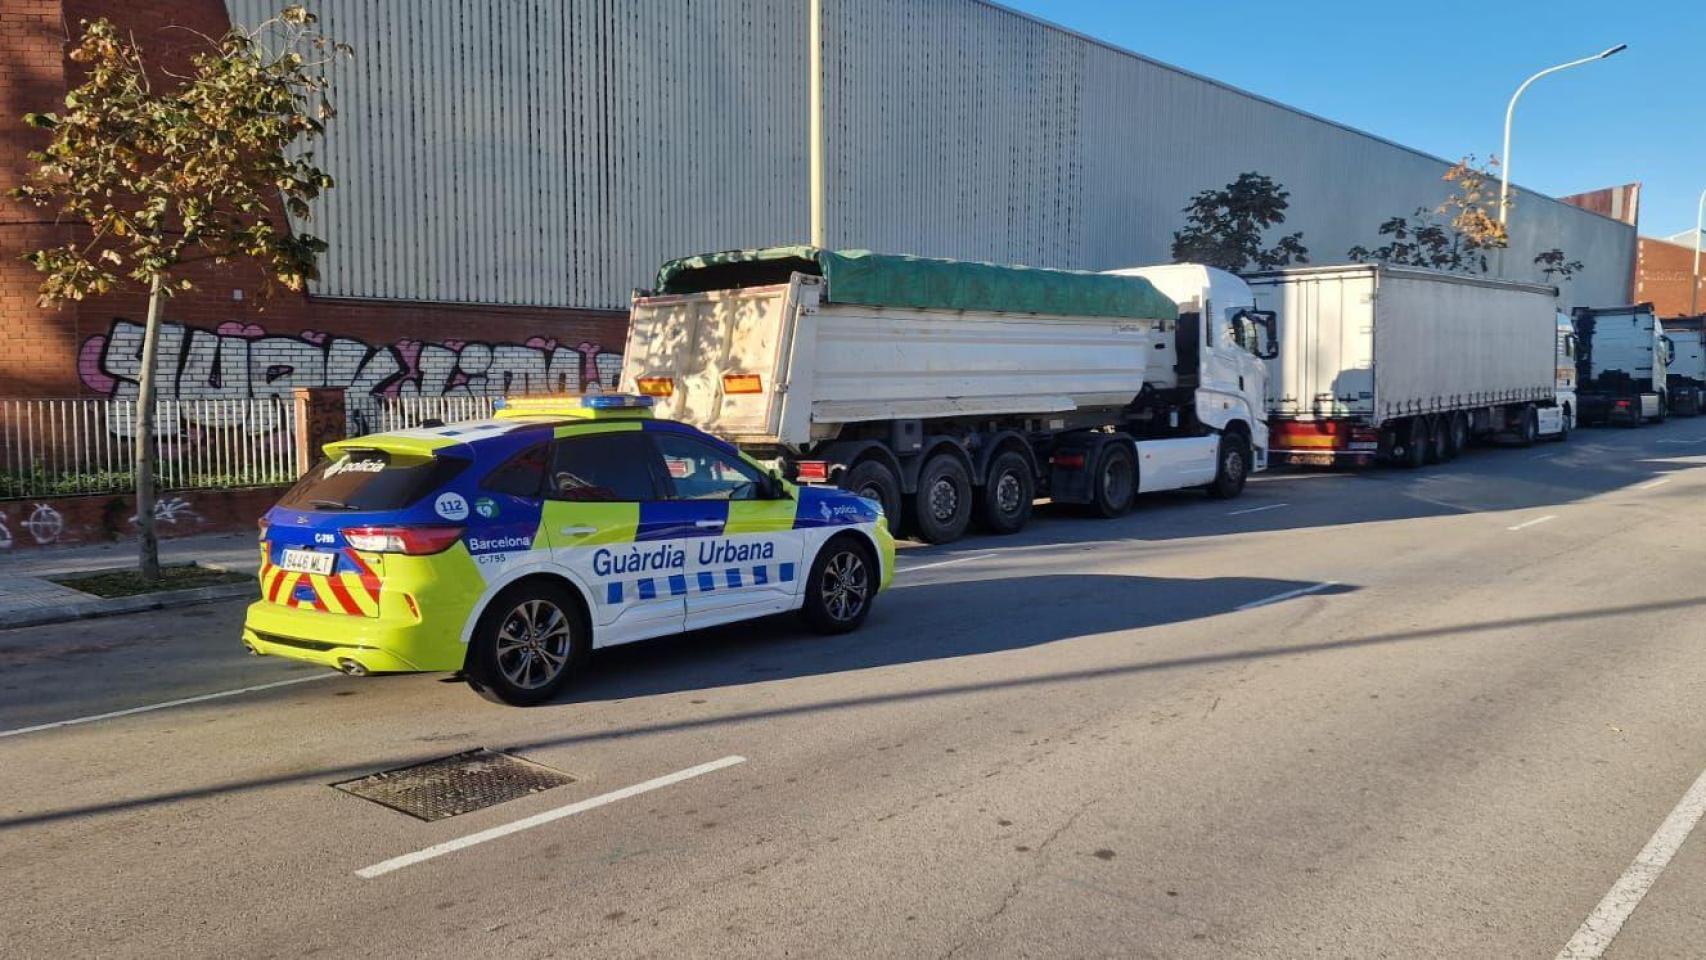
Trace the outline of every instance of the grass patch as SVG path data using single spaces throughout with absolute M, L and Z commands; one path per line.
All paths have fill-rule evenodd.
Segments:
M 156 581 L 145 581 L 136 569 L 113 570 L 48 577 L 53 582 L 103 598 L 124 597 L 163 591 L 187 589 L 239 582 L 254 582 L 255 575 L 214 569 L 191 564 L 162 566 L 160 579 Z

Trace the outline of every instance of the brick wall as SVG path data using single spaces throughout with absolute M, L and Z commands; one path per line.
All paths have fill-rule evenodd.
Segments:
M 1683 316 L 1699 311 L 1691 309 L 1691 288 L 1693 281 L 1694 248 L 1642 236 L 1638 241 L 1635 302 L 1652 302 L 1659 317 Z M 1699 309 L 1706 310 L 1706 283 L 1702 283 L 1699 300 Z M 1702 272 L 1706 275 L 1706 254 L 1702 255 Z
M 255 270 L 209 267 L 189 273 L 197 288 L 173 299 L 167 309 L 159 370 L 163 397 L 230 397 L 284 394 L 299 386 L 342 386 L 358 397 L 403 394 L 501 393 L 522 390 L 579 390 L 595 378 L 612 385 L 626 334 L 626 318 L 620 313 L 571 309 L 321 299 L 280 291 L 268 297 Z M 133 395 L 147 297 L 137 288 L 80 304 L 45 309 L 35 304 L 39 278 L 20 254 L 76 238 L 78 227 L 51 223 L 51 213 L 0 199 L 0 344 L 0 396 Z M 20 121 L 24 112 L 57 109 L 75 72 L 64 56 L 66 40 L 83 20 L 106 16 L 136 37 L 153 66 L 180 69 L 202 35 L 217 36 L 229 27 L 221 0 L 6 0 L 0 8 L 0 192 L 15 186 L 43 138 Z

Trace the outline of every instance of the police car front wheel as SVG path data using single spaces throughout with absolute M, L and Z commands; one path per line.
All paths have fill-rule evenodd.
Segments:
M 559 692 L 589 648 L 578 606 L 565 588 L 545 581 L 524 581 L 500 593 L 489 605 L 473 636 L 467 675 L 470 686 L 487 699 L 511 705 L 528 706 L 546 702 Z
M 803 613 L 808 624 L 819 633 L 838 634 L 855 630 L 868 615 L 880 582 L 880 574 L 870 549 L 849 535 L 831 540 L 819 553 L 811 568 Z

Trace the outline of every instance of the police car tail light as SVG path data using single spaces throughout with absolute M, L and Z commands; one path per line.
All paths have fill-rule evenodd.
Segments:
M 669 398 L 673 396 L 675 386 L 673 378 L 665 377 L 640 377 L 636 382 L 640 394 L 645 396 Z
M 460 539 L 464 531 L 462 526 L 434 525 L 370 526 L 346 528 L 341 531 L 347 543 L 357 551 L 414 555 L 428 555 L 442 552 Z

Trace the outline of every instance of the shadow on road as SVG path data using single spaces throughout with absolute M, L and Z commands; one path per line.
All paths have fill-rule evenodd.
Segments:
M 822 715 L 893 703 L 920 702 L 999 690 L 1046 688 L 1118 677 L 1346 650 L 1524 628 L 1542 628 L 1552 624 L 1690 609 L 1706 606 L 1706 596 L 1661 603 L 1614 606 L 1394 632 L 1331 641 L 1275 646 L 1259 646 L 1163 659 L 1154 659 L 1083 670 L 1054 672 L 885 693 L 835 698 L 740 712 L 611 729 L 594 730 L 508 743 L 490 743 L 494 749 L 520 753 L 547 748 L 719 727 L 755 721 Z M 326 783 L 431 758 L 409 754 L 384 764 L 337 765 L 274 775 L 244 778 L 112 801 L 0 817 L 0 831 L 95 815 L 145 809 L 181 801 L 232 794 L 281 785 Z M 585 701 L 579 699 L 541 709 L 565 709 Z

